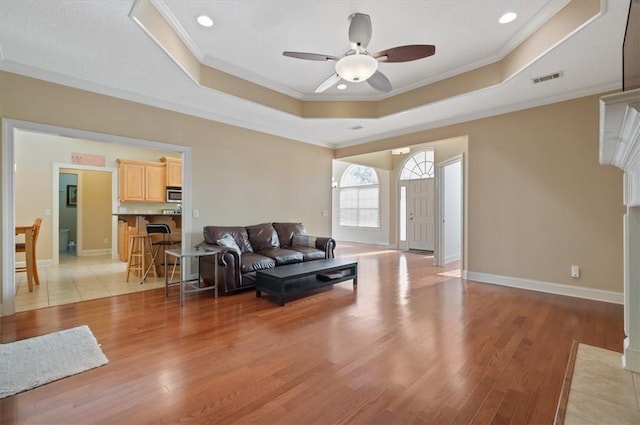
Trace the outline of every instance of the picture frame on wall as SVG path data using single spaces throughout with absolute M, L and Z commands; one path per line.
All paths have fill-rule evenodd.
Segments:
M 72 207 L 76 207 L 77 205 L 77 185 L 67 185 L 66 188 L 66 205 Z

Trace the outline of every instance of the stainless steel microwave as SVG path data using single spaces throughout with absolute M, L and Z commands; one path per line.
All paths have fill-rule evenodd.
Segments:
M 166 202 L 169 203 L 181 203 L 182 201 L 182 188 L 180 187 L 166 187 Z

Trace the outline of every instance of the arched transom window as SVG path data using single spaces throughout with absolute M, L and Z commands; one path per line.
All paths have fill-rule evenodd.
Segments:
M 375 228 L 379 228 L 379 186 L 378 177 L 374 169 L 370 167 L 359 165 L 350 165 L 343 174 L 340 181 L 340 185 L 339 222 L 341 226 Z
M 435 169 L 434 164 L 434 151 L 430 149 L 415 153 L 406 161 L 401 171 L 400 180 L 411 180 L 429 178 L 433 178 Z

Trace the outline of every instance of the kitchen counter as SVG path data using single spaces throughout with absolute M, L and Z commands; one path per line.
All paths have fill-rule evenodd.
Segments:
M 112 215 L 118 216 L 129 217 L 149 217 L 168 216 L 181 216 L 181 214 L 175 213 L 170 214 L 156 213 L 113 213 Z
M 174 240 L 180 240 L 182 223 L 181 214 L 144 213 L 113 213 L 112 215 L 118 217 L 118 253 L 121 261 L 127 261 L 130 247 L 129 236 L 139 234 L 146 234 L 146 224 L 151 223 L 163 223 L 169 225 Z

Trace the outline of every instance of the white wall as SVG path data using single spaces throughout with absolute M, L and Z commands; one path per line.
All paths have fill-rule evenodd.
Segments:
M 333 217 L 332 230 L 333 238 L 339 241 L 363 243 L 389 246 L 389 227 L 390 223 L 389 212 L 389 197 L 390 171 L 373 167 L 378 176 L 380 190 L 379 194 L 380 210 L 380 227 L 376 229 L 368 228 L 364 228 L 344 227 L 339 225 L 339 187 L 334 189 L 332 194 L 333 200 Z M 335 181 L 339 183 L 344 172 L 351 163 L 342 161 L 333 161 L 333 176 Z
M 461 259 L 462 221 L 462 174 L 461 161 L 457 161 L 444 167 L 444 221 L 444 264 Z

